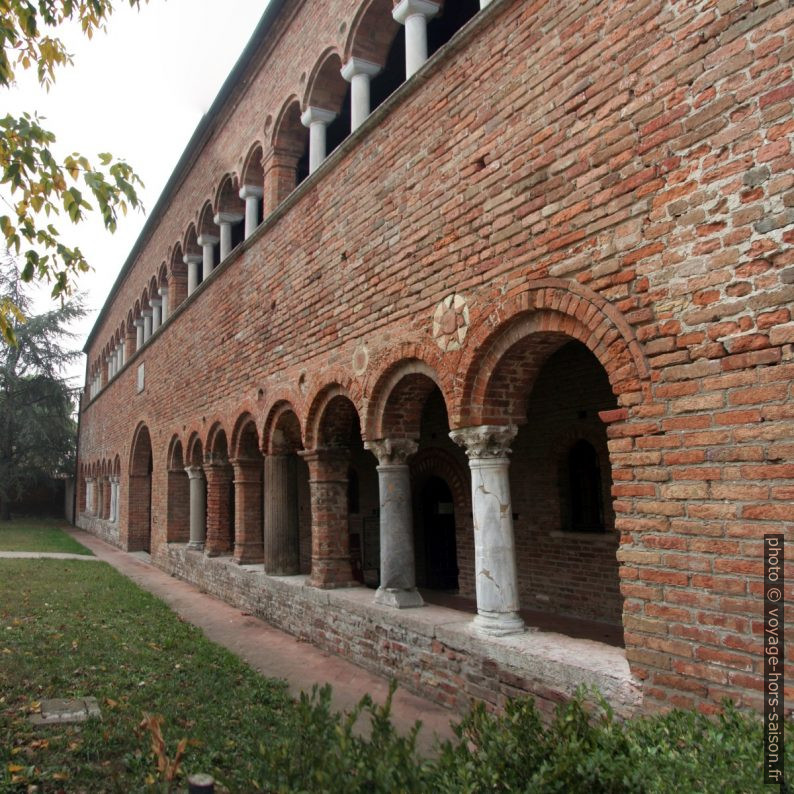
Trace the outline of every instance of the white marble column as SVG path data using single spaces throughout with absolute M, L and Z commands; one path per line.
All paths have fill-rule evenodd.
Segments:
M 199 283 L 199 267 L 203 261 L 203 256 L 198 254 L 187 254 L 183 256 L 183 262 L 188 266 L 188 274 L 187 291 L 189 296 L 196 289 Z
M 116 476 L 115 479 L 115 487 L 116 491 L 115 506 L 115 513 L 113 523 L 118 524 L 120 515 L 120 498 L 121 494 L 120 485 L 120 477 Z
M 152 325 L 153 311 L 151 307 L 144 309 L 141 312 L 144 324 L 144 330 L 143 339 L 144 343 L 148 342 L 152 334 Z
M 451 438 L 465 449 L 471 469 L 475 556 L 475 578 L 478 614 L 473 622 L 481 633 L 493 635 L 502 635 L 523 632 L 524 624 L 518 613 L 519 605 L 509 474 L 509 445 L 518 430 L 513 426 L 490 426 L 486 425 L 455 430 L 450 433 Z
M 115 373 L 115 349 L 111 349 L 108 359 L 107 365 L 108 367 L 108 380 L 110 380 L 114 377 Z
M 480 8 L 483 9 L 489 5 L 492 1 L 493 0 L 480 0 Z
M 136 328 L 136 350 L 140 350 L 144 343 L 144 322 L 143 318 L 138 318 L 134 320 L 134 324 Z
M 197 238 L 197 242 L 202 248 L 202 280 L 206 280 L 214 268 L 214 246 L 220 241 L 217 236 L 207 234 L 203 234 Z
M 169 310 L 168 297 L 169 293 L 167 285 L 163 285 L 157 290 L 161 300 L 161 320 L 163 324 L 167 321 L 169 314 Z
M 220 261 L 222 261 L 232 252 L 232 226 L 237 223 L 243 220 L 243 215 L 239 213 L 227 212 L 220 212 L 214 218 L 215 224 L 218 225 L 220 232 Z
M 94 478 L 87 477 L 85 480 L 86 486 L 86 494 L 85 499 L 86 503 L 85 512 L 92 515 L 93 511 Z
M 115 477 L 109 477 L 110 487 L 110 501 L 108 515 L 108 521 L 113 523 L 115 519 L 116 501 L 116 484 Z
M 239 192 L 239 197 L 245 201 L 245 224 L 244 229 L 245 239 L 249 238 L 254 232 L 258 226 L 261 220 L 259 216 L 259 203 L 263 196 L 263 188 L 258 186 L 250 185 L 243 185 Z
M 424 602 L 416 587 L 413 533 L 413 515 L 410 476 L 408 460 L 419 448 L 415 441 L 407 439 L 385 439 L 366 443 L 365 447 L 375 454 L 379 462 L 377 468 L 379 480 L 380 510 L 380 584 L 375 596 L 376 603 L 399 608 L 423 606 Z
M 351 83 L 351 131 L 355 130 L 364 122 L 371 112 L 370 101 L 370 84 L 371 78 L 377 75 L 382 70 L 381 66 L 366 60 L 353 57 L 341 69 L 342 78 Z
M 318 168 L 326 158 L 326 135 L 327 127 L 337 116 L 336 112 L 316 107 L 310 107 L 301 115 L 301 121 L 304 126 L 308 127 L 310 131 L 309 169 L 310 175 Z
M 161 301 L 159 297 L 152 297 L 150 300 L 152 311 L 152 333 L 158 330 L 162 322 L 161 305 Z
M 202 466 L 189 466 L 185 469 L 189 478 L 189 509 L 190 517 L 189 521 L 190 537 L 188 548 L 203 551 L 206 539 L 206 483 Z
M 427 0 L 400 0 L 392 13 L 394 19 L 406 27 L 406 79 L 408 79 L 419 70 L 428 59 L 427 26 L 428 20 L 438 14 L 440 7 L 438 3 Z
M 117 353 L 117 358 L 116 369 L 117 373 L 120 372 L 123 367 L 124 363 L 124 346 L 123 341 L 119 346 Z

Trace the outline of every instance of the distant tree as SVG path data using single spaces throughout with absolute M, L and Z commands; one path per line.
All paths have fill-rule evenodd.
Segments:
M 98 166 L 76 152 L 58 161 L 52 150 L 57 137 L 41 125 L 42 118 L 30 113 L 0 116 L 0 195 L 10 212 L 0 207 L 0 232 L 6 248 L 22 258 L 21 278 L 25 281 L 36 279 L 52 283 L 52 297 L 69 295 L 76 275 L 89 269 L 89 265 L 79 248 L 64 243 L 54 218 L 64 213 L 72 223 L 80 223 L 93 208 L 86 196 L 93 197 L 107 230 L 116 231 L 118 213 L 141 206 L 136 190 L 142 183 L 129 165 L 107 153 L 99 153 Z M 77 22 L 89 40 L 97 30 L 103 30 L 113 12 L 114 0 L 0 0 L 0 88 L 14 85 L 17 69 L 36 68 L 39 84 L 49 91 L 54 81 L 56 68 L 73 62 L 63 43 L 53 32 L 64 23 Z M 13 302 L 0 302 L 0 335 L 12 343 L 15 312 Z M 144 0 L 126 0 L 131 7 L 138 8 Z
M 48 479 L 72 472 L 74 464 L 76 429 L 74 417 L 76 395 L 63 375 L 64 367 L 81 354 L 68 349 L 68 343 L 74 336 L 66 327 L 85 313 L 77 296 L 61 302 L 57 309 L 33 315 L 31 300 L 16 262 L 8 254 L 0 260 L 0 298 L 17 307 L 18 315 L 11 316 L 11 324 L 16 343 L 12 344 L 0 337 L 0 520 L 10 519 L 10 504 L 43 479 Z

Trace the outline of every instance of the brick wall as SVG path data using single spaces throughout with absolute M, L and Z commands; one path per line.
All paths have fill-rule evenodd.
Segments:
M 214 422 L 229 432 L 246 411 L 263 431 L 275 405 L 291 404 L 309 448 L 324 420 L 322 396 L 332 384 L 356 406 L 364 439 L 395 431 L 382 409 L 401 367 L 423 365 L 440 387 L 451 428 L 486 422 L 525 424 L 535 382 L 549 356 L 574 339 L 593 353 L 610 385 L 614 409 L 605 414 L 627 659 L 643 684 L 646 708 L 688 704 L 712 711 L 725 695 L 748 707 L 760 708 L 762 535 L 779 531 L 794 541 L 789 508 L 794 491 L 794 325 L 789 312 L 794 293 L 794 159 L 791 154 L 794 10 L 784 0 L 566 3 L 496 0 L 383 106 L 174 312 L 168 323 L 96 399 L 83 405 L 79 457 L 84 466 L 121 456 L 121 543 L 131 545 L 135 516 L 144 514 L 129 480 L 136 427 L 144 422 L 152 438 L 151 532 L 154 556 L 164 555 L 168 449 L 173 437 L 206 441 Z M 342 52 L 359 3 L 339 0 L 325 4 L 288 2 L 245 83 L 234 96 L 114 295 L 87 351 L 92 363 L 217 189 L 258 141 L 267 151 L 274 120 L 291 95 L 302 97 L 319 53 L 332 46 Z M 619 612 L 606 541 L 582 570 L 610 620 Z M 544 591 L 573 604 L 552 582 L 558 549 L 531 550 L 548 567 L 522 568 L 524 593 Z M 517 497 L 519 541 L 526 540 L 528 508 Z M 306 490 L 302 490 L 302 563 L 306 565 Z M 136 370 L 146 364 L 146 389 L 136 393 Z M 553 498 L 543 508 L 549 527 Z

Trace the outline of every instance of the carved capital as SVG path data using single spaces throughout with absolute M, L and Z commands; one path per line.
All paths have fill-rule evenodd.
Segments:
M 470 460 L 488 458 L 507 458 L 511 451 L 510 444 L 517 434 L 518 428 L 513 425 L 504 426 L 492 425 L 484 425 L 480 426 L 457 429 L 450 432 L 450 436 L 454 442 L 463 447 Z
M 403 465 L 407 464 L 408 459 L 416 453 L 418 449 L 418 443 L 411 439 L 380 439 L 382 440 L 369 441 L 364 444 L 365 448 L 373 453 L 376 457 L 380 465 Z
M 199 466 L 192 465 L 185 467 L 185 471 L 190 479 L 203 479 L 203 468 Z

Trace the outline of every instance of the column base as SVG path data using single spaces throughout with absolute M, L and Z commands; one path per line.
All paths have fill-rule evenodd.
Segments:
M 495 612 L 479 611 L 473 620 L 473 624 L 476 631 L 480 634 L 488 636 L 502 636 L 522 633 L 527 630 L 524 622 L 516 612 Z
M 202 541 L 189 541 L 187 545 L 187 550 L 203 551 L 206 544 Z
M 252 544 L 247 546 L 235 545 L 234 558 L 234 562 L 241 565 L 254 564 L 260 564 L 264 563 L 264 551 L 261 544 Z
M 379 587 L 376 592 L 374 602 L 380 605 L 401 609 L 421 607 L 425 605 L 421 596 L 415 588 L 409 589 L 396 589 Z
M 342 558 L 325 557 L 318 559 L 312 558 L 312 568 L 309 582 L 311 586 L 323 589 L 342 588 L 357 586 L 361 585 L 353 576 L 350 558 L 346 556 Z

